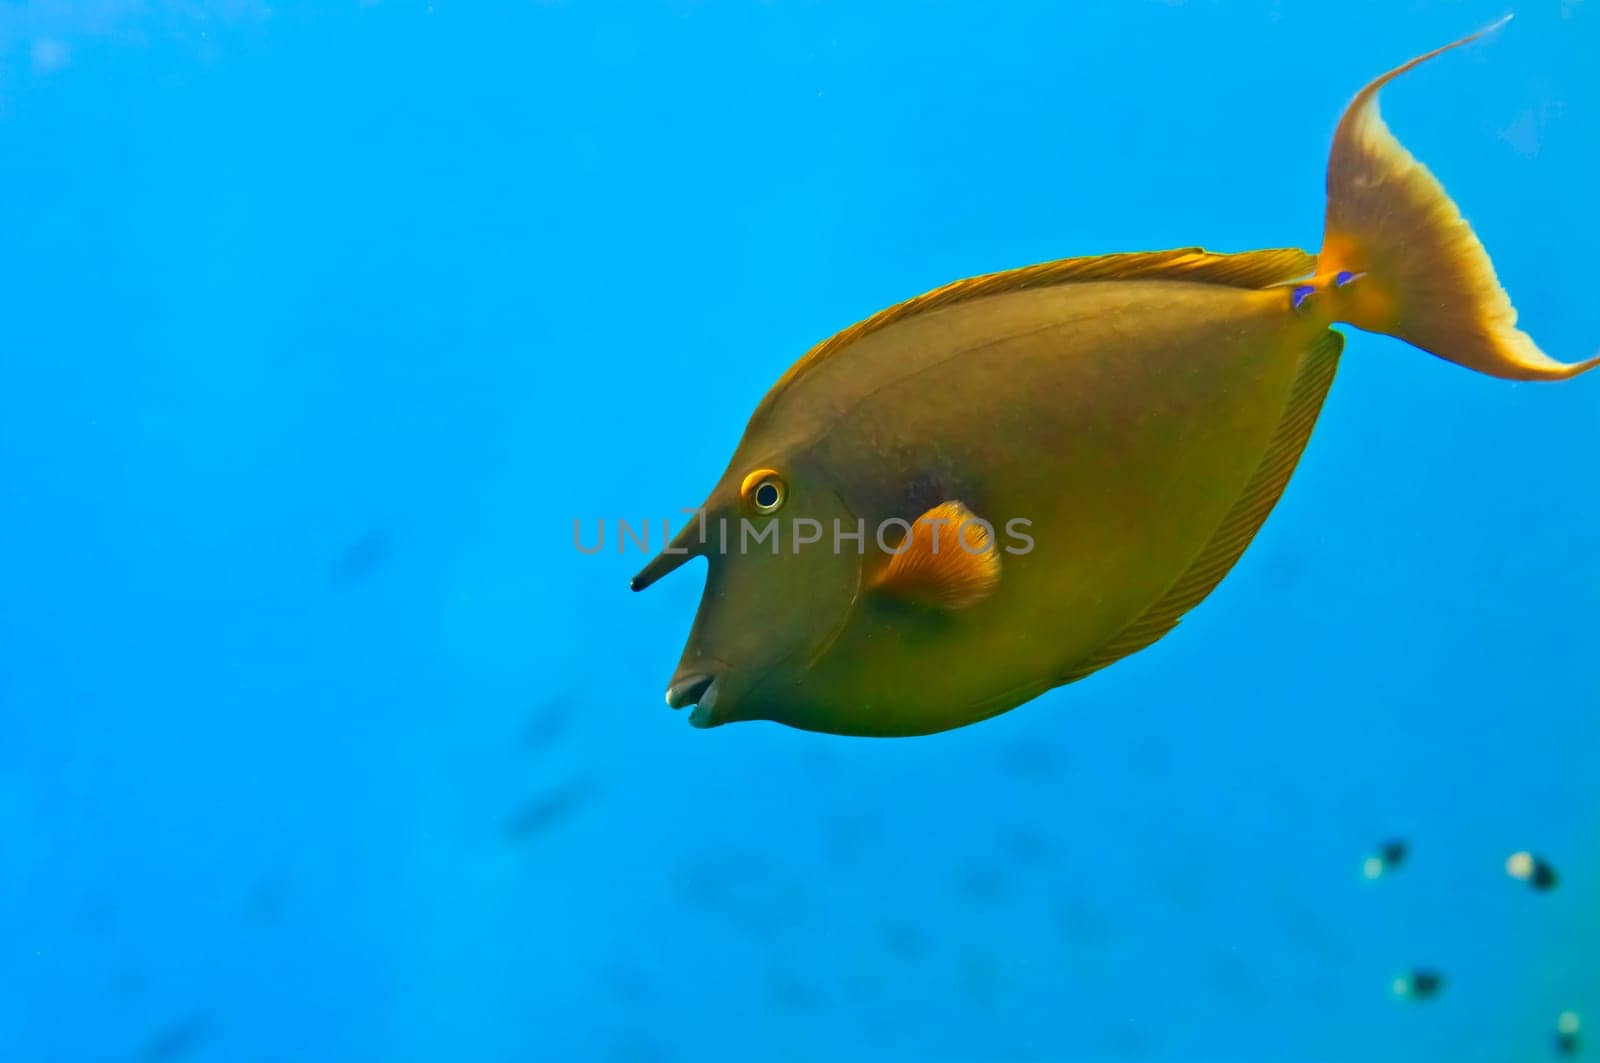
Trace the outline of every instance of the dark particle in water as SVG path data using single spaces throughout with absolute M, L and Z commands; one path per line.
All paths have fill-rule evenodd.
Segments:
M 144 979 L 138 968 L 130 963 L 124 963 L 111 977 L 111 990 L 117 1000 L 125 1003 L 132 1000 L 141 994 L 144 988 Z
M 1163 857 L 1164 866 L 1152 868 L 1151 879 L 1155 890 L 1177 910 L 1191 916 L 1198 916 L 1210 907 L 1212 892 L 1210 884 L 1210 871 L 1200 850 L 1192 850 L 1188 854 L 1170 853 Z
M 522 747 L 530 753 L 540 753 L 552 746 L 565 734 L 571 721 L 570 708 L 562 701 L 551 701 L 537 707 L 530 716 L 522 731 Z
M 1000 844 L 1005 853 L 1017 864 L 1037 867 L 1047 863 L 1052 855 L 1052 849 L 1050 843 L 1040 835 L 1024 828 L 1014 828 L 1001 835 Z
M 501 834 L 507 841 L 518 843 L 532 840 L 575 815 L 593 798 L 595 789 L 591 782 L 581 778 L 526 801 L 511 812 L 502 823 Z
M 1337 934 L 1316 911 L 1283 885 L 1277 889 L 1276 904 L 1279 925 L 1286 940 L 1295 944 L 1304 952 L 1321 956 L 1332 956 L 1340 953 L 1340 942 Z
M 1363 874 L 1369 880 L 1378 878 L 1403 866 L 1409 854 L 1408 844 L 1402 839 L 1392 839 L 1385 842 L 1366 858 L 1363 865 Z
M 804 981 L 787 971 L 779 971 L 772 974 L 769 985 L 770 996 L 774 1004 L 787 1010 L 796 1011 L 814 1011 L 824 1003 L 819 993 Z
M 607 1058 L 613 1063 L 664 1063 L 672 1057 L 662 1045 L 645 1034 L 631 1034 L 619 1038 L 612 1046 Z
M 247 921 L 259 925 L 272 925 L 281 921 L 288 903 L 289 883 L 282 874 L 269 874 L 262 877 L 251 890 L 245 902 L 245 917 Z
M 388 558 L 391 551 L 390 537 L 387 532 L 373 529 L 347 546 L 337 559 L 333 567 L 330 581 L 335 587 L 348 588 L 364 582 L 372 576 Z
M 1069 899 L 1061 904 L 1059 911 L 1059 923 L 1064 938 L 1071 947 L 1084 949 L 1097 949 L 1107 947 L 1115 936 L 1115 931 L 1108 916 L 1083 901 Z
M 969 900 L 980 904 L 993 902 L 999 899 L 1005 889 L 1005 879 L 1003 874 L 995 868 L 983 866 L 965 867 L 960 873 L 958 879 L 958 888 Z
M 1548 891 L 1558 885 L 1559 877 L 1553 868 L 1541 858 L 1527 851 L 1522 851 L 1513 854 L 1506 862 L 1506 870 L 1511 877 L 1524 882 L 1534 889 L 1540 891 Z
M 962 952 L 960 964 L 960 976 L 969 999 L 977 1006 L 991 1008 L 997 1006 L 1005 995 L 1006 985 L 1005 972 L 1000 959 L 991 949 L 981 946 L 970 946 Z
M 1163 780 L 1170 772 L 1172 756 L 1168 744 L 1158 737 L 1147 737 L 1130 750 L 1128 757 L 1130 769 L 1144 780 L 1152 782 Z
M 1254 1008 L 1262 1006 L 1268 997 L 1261 981 L 1239 949 L 1235 947 L 1214 947 L 1208 962 L 1207 982 L 1222 996 L 1240 1006 Z
M 1133 1060 L 1151 1059 L 1154 1054 L 1152 1044 L 1147 1033 L 1132 1020 L 1122 1020 L 1110 1027 L 1104 1038 L 1104 1051 L 1109 1058 Z
M 1581 1045 L 1579 1016 L 1574 1011 L 1567 1011 L 1558 1016 L 1554 1041 L 1555 1052 L 1558 1056 L 1570 1058 L 1578 1055 Z
M 687 862 L 679 872 L 678 889 L 680 896 L 693 906 L 715 914 L 747 936 L 763 940 L 800 926 L 810 918 L 812 905 L 801 879 L 774 863 L 764 852 L 743 848 L 731 848 L 725 851 L 701 854 Z
M 113 936 L 117 927 L 117 913 L 114 905 L 110 898 L 102 894 L 93 893 L 85 897 L 82 906 L 82 921 L 86 930 L 98 939 L 104 940 Z
M 860 865 L 866 853 L 877 842 L 877 828 L 875 822 L 862 817 L 851 817 L 838 819 L 829 825 L 824 840 L 825 857 L 834 869 L 852 869 Z
M 1000 766 L 1006 774 L 1016 779 L 1029 780 L 1045 779 L 1057 774 L 1063 769 L 1059 750 L 1050 744 L 1034 741 L 1019 741 L 1003 749 L 1000 755 Z
M 1392 989 L 1396 996 L 1418 1001 L 1427 1000 L 1437 995 L 1443 989 L 1444 979 L 1439 972 L 1429 969 L 1420 968 L 1394 978 Z
M 213 1030 L 210 1016 L 202 1013 L 178 1021 L 157 1031 L 146 1041 L 139 1058 L 147 1063 L 169 1063 L 186 1058 L 204 1045 L 211 1038 Z
M 891 922 L 882 927 L 882 941 L 887 952 L 896 959 L 908 963 L 913 963 L 921 959 L 925 952 L 926 946 L 922 936 L 913 925 L 900 922 Z
M 655 989 L 644 972 L 629 962 L 623 961 L 609 966 L 600 974 L 600 979 L 617 1003 L 629 1009 L 637 1009 L 653 1002 L 656 997 Z

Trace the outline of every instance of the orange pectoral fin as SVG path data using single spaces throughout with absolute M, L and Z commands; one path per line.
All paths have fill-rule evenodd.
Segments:
M 919 516 L 885 567 L 869 582 L 870 587 L 912 602 L 949 609 L 964 609 L 984 600 L 996 589 L 1000 576 L 1000 559 L 991 527 L 959 501 L 946 501 Z

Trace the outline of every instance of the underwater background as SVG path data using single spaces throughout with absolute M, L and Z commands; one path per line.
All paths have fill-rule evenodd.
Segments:
M 697 732 L 661 701 L 700 592 L 699 567 L 632 596 L 639 550 L 575 551 L 573 525 L 675 518 L 714 482 L 758 397 L 805 347 L 876 309 L 954 278 L 1063 256 L 1200 244 L 1226 251 L 1319 242 L 1324 158 L 1340 109 L 1368 78 L 1503 15 L 1493 3 L 896 3 L 172 4 L 0 3 L 0 1058 L 8 1060 L 1536 1060 L 1554 1057 L 1558 1013 L 1600 1018 L 1599 380 L 1511 385 L 1357 331 L 1295 480 L 1244 561 L 1174 634 L 1146 652 L 984 724 L 918 740 L 841 739 L 756 722 Z M 1588 357 L 1598 344 L 1600 5 L 1539 0 L 1504 30 L 1393 85 L 1383 108 L 1398 137 L 1439 175 L 1482 237 L 1531 334 L 1557 359 Z M 1523 848 L 1550 859 L 1561 884 L 1540 893 L 1506 876 L 1505 857 Z M 1361 861 L 1391 837 L 1409 843 L 1405 866 L 1368 882 Z M 1433 999 L 1398 998 L 1394 977 L 1421 968 L 1445 978 Z

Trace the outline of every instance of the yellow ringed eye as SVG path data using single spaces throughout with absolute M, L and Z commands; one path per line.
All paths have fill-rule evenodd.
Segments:
M 779 509 L 785 500 L 786 490 L 783 479 L 774 469 L 759 469 L 746 476 L 741 487 L 741 496 L 749 502 L 758 513 L 769 514 Z

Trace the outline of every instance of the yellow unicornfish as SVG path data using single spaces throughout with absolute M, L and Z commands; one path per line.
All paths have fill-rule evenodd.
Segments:
M 1378 115 L 1377 92 L 1394 77 L 1477 34 L 1387 72 L 1359 92 L 1338 124 L 1328 165 L 1325 234 L 1319 255 L 1289 248 L 1216 255 L 1196 248 L 1069 259 L 958 281 L 877 313 L 814 347 L 779 379 L 755 410 L 729 465 L 694 519 L 632 581 L 640 590 L 696 555 L 709 561 L 703 599 L 666 699 L 700 727 L 761 718 L 827 733 L 888 736 L 932 733 L 991 717 L 1155 643 L 1218 584 L 1260 528 L 1294 471 L 1335 373 L 1343 341 L 1336 322 L 1390 335 L 1477 372 L 1512 380 L 1564 380 L 1597 365 L 1554 362 L 1522 332 L 1483 248 L 1437 180 L 1400 145 Z

